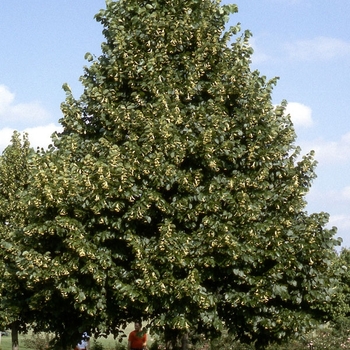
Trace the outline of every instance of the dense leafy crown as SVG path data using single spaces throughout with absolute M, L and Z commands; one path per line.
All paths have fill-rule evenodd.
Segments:
M 55 148 L 33 160 L 33 166 L 40 169 L 33 177 L 30 191 L 32 220 L 25 233 L 31 248 L 27 250 L 33 269 L 23 266 L 23 277 L 30 273 L 34 282 L 53 279 L 63 298 L 74 298 L 77 307 L 92 326 L 113 327 L 136 316 L 154 320 L 154 325 L 174 329 L 219 330 L 223 323 L 244 340 L 263 342 L 281 338 L 308 326 L 319 307 L 331 292 L 327 277 L 327 268 L 334 244 L 332 232 L 323 228 L 327 221 L 326 214 L 307 215 L 304 198 L 314 177 L 314 162 L 311 154 L 298 161 L 299 149 L 294 146 L 295 134 L 289 118 L 284 112 L 284 104 L 275 108 L 270 99 L 275 80 L 268 81 L 256 71 L 250 71 L 249 31 L 234 39 L 239 30 L 239 25 L 225 32 L 227 14 L 237 11 L 235 5 L 220 6 L 219 1 L 201 0 L 107 0 L 107 8 L 95 16 L 103 24 L 105 39 L 100 57 L 86 56 L 91 63 L 81 78 L 85 90 L 79 100 L 74 99 L 68 85 L 63 85 L 68 97 L 62 105 L 64 132 L 55 138 Z

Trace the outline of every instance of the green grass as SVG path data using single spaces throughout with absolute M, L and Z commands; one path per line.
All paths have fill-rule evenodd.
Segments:
M 10 334 L 7 336 L 1 336 L 1 345 L 0 343 L 1 350 L 12 350 L 12 339 Z M 24 346 L 23 341 L 24 337 L 23 335 L 19 335 L 19 348 L 22 350 L 32 350 L 34 349 L 29 349 Z
M 119 343 L 118 339 L 114 339 L 113 336 L 106 337 L 108 338 L 101 337 L 97 339 L 92 338 L 91 340 L 90 347 L 92 347 L 95 341 L 101 344 L 102 344 L 104 350 L 113 350 L 116 348 L 116 344 Z M 1 350 L 12 350 L 12 340 L 10 335 L 8 336 L 2 336 L 1 338 L 1 342 L 0 346 Z M 25 343 L 25 339 L 30 337 L 30 335 L 19 335 L 19 349 L 22 350 L 38 350 L 36 349 L 28 348 Z M 122 342 L 126 344 L 126 339 L 125 342 Z
M 106 338 L 104 337 L 100 337 L 96 339 L 92 337 L 90 341 L 90 348 L 92 348 L 95 342 L 96 342 L 102 345 L 104 350 L 115 350 L 119 343 L 118 338 L 114 339 L 111 335 Z M 0 350 L 12 350 L 12 341 L 10 333 L 8 336 L 1 336 Z M 32 336 L 30 334 L 24 335 L 19 333 L 19 350 L 38 350 L 36 349 L 26 347 L 26 341 L 24 341 Z M 132 323 L 124 331 L 127 336 L 134 328 Z M 126 336 L 121 344 L 127 345 L 127 337 Z

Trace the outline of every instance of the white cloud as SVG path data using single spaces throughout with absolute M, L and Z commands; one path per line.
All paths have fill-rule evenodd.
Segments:
M 323 186 L 316 188 L 312 187 L 310 192 L 307 196 L 308 207 L 307 209 L 309 213 L 324 211 L 330 213 L 329 221 L 326 228 L 337 227 L 337 232 L 336 237 L 342 237 L 343 241 L 342 246 L 350 247 L 350 186 L 346 186 L 337 190 L 331 189 L 325 190 Z
M 320 201 L 324 201 L 336 204 L 345 205 L 343 206 L 350 209 L 350 186 L 346 186 L 337 190 L 331 189 L 333 190 L 323 191 L 319 189 L 315 192 L 313 194 L 313 198 L 316 200 Z
M 311 142 L 303 143 L 302 146 L 303 149 L 313 149 L 315 152 L 315 158 L 322 164 L 330 164 L 339 163 L 343 164 L 346 162 L 350 161 L 350 131 L 341 137 L 339 141 L 327 141 L 323 139 L 319 139 Z
M 15 95 L 9 91 L 7 87 L 3 85 L 0 85 L 0 116 L 4 114 L 6 111 L 11 105 L 14 100 Z
M 47 125 L 30 128 L 25 129 L 24 131 L 28 133 L 31 146 L 35 148 L 37 147 L 41 147 L 45 148 L 50 144 L 52 143 L 51 139 L 51 135 L 56 131 L 61 132 L 63 131 L 62 127 L 52 123 Z
M 10 91 L 8 87 L 4 85 L 0 85 L 0 122 L 10 125 L 16 122 L 20 122 L 24 124 L 42 123 L 49 120 L 50 116 L 48 112 L 43 108 L 39 102 L 19 103 L 15 103 L 15 94 Z
M 15 129 L 5 128 L 4 129 L 0 129 L 0 151 L 2 152 L 4 148 L 8 146 L 10 142 L 12 134 L 13 134 L 14 130 Z
M 295 102 L 289 102 L 286 108 L 285 112 L 286 114 L 290 114 L 292 121 L 295 127 L 309 127 L 313 125 L 312 115 L 312 111 L 311 108 L 303 104 Z
M 329 220 L 328 227 L 333 227 L 333 226 L 337 227 L 339 231 L 350 231 L 350 215 L 348 214 L 341 214 L 339 215 L 331 215 Z M 350 240 L 347 245 L 349 246 Z
M 252 47 L 254 51 L 252 57 L 251 55 L 252 62 L 253 64 L 257 64 L 271 61 L 272 59 L 270 56 L 263 52 L 257 44 L 257 40 L 254 38 L 250 38 L 249 43 L 251 47 Z
M 292 4 L 297 4 L 302 3 L 303 0 L 270 0 L 270 2 L 277 3 L 282 3 L 282 4 L 284 3 L 294 5 Z
M 337 227 L 337 233 L 334 237 L 340 237 L 342 238 L 342 242 L 341 247 L 350 248 L 350 213 L 347 214 L 345 213 L 346 214 L 330 215 L 329 222 L 327 226 L 327 228 Z
M 28 133 L 28 137 L 30 142 L 31 147 L 35 148 L 40 147 L 46 148 L 46 147 L 53 142 L 51 140 L 51 135 L 56 131 L 61 132 L 63 128 L 52 123 L 47 125 L 29 128 L 27 128 L 19 132 L 24 133 L 22 132 Z M 11 138 L 14 131 L 14 129 L 9 128 L 0 129 L 0 151 L 2 152 L 10 143 Z
M 341 192 L 341 197 L 347 201 L 349 201 L 349 206 L 350 204 L 350 186 L 348 186 L 344 188 L 343 189 Z
M 340 39 L 320 36 L 312 39 L 306 40 L 300 40 L 292 43 L 288 43 L 284 46 L 290 58 L 293 59 L 305 61 L 322 60 L 327 60 L 332 59 L 338 57 L 342 57 L 350 54 L 350 42 L 345 41 Z

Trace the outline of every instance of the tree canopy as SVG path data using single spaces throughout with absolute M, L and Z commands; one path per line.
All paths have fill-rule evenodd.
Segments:
M 270 80 L 250 68 L 252 50 L 249 44 L 250 32 L 239 33 L 240 27 L 225 28 L 229 14 L 238 11 L 235 5 L 221 6 L 218 0 L 120 0 L 106 2 L 106 8 L 95 16 L 104 27 L 101 57 L 85 54 L 89 63 L 80 79 L 85 90 L 79 99 L 74 98 L 67 83 L 63 87 L 68 96 L 62 106 L 62 132 L 53 138 L 54 146 L 30 159 L 31 175 L 27 196 L 28 223 L 18 237 L 27 247 L 21 255 L 18 274 L 31 290 L 40 285 L 47 300 L 55 299 L 57 305 L 69 305 L 73 315 L 80 316 L 77 328 L 117 333 L 119 327 L 136 317 L 151 320 L 151 326 L 178 335 L 190 330 L 215 335 L 225 326 L 242 341 L 255 342 L 259 348 L 311 327 L 313 321 L 325 316 L 324 307 L 334 292 L 329 270 L 337 242 L 333 237 L 335 230 L 326 229 L 328 214 L 307 214 L 305 197 L 315 176 L 313 153 L 300 157 L 300 149 L 295 143 L 295 132 L 289 116 L 284 113 L 286 102 L 276 107 L 272 103 L 272 91 L 277 79 Z

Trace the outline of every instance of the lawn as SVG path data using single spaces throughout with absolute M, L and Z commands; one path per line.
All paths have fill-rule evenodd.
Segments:
M 1 350 L 11 350 L 12 348 L 12 343 L 11 336 L 10 334 L 7 336 L 1 336 L 1 342 L 0 344 Z M 23 342 L 24 336 L 22 335 L 19 336 L 19 341 L 20 349 L 23 350 L 32 350 L 34 349 L 29 349 L 24 346 Z
M 44 341 L 44 336 L 38 336 L 34 337 L 33 335 L 29 334 L 25 335 L 21 334 L 19 336 L 19 350 L 39 350 L 40 346 Z M 102 345 L 104 350 L 115 350 L 119 343 L 118 339 L 114 339 L 113 336 L 108 336 L 107 338 L 103 337 L 100 337 L 96 339 L 91 338 L 90 343 L 90 348 L 92 349 L 97 348 L 95 349 L 100 349 Z M 12 343 L 11 336 L 10 334 L 7 336 L 1 336 L 0 350 L 12 350 Z M 133 329 L 133 323 L 125 329 L 125 334 L 128 335 Z M 39 346 L 28 345 L 28 343 L 35 343 L 39 345 Z M 125 337 L 125 340 L 121 343 L 126 345 L 127 341 Z

